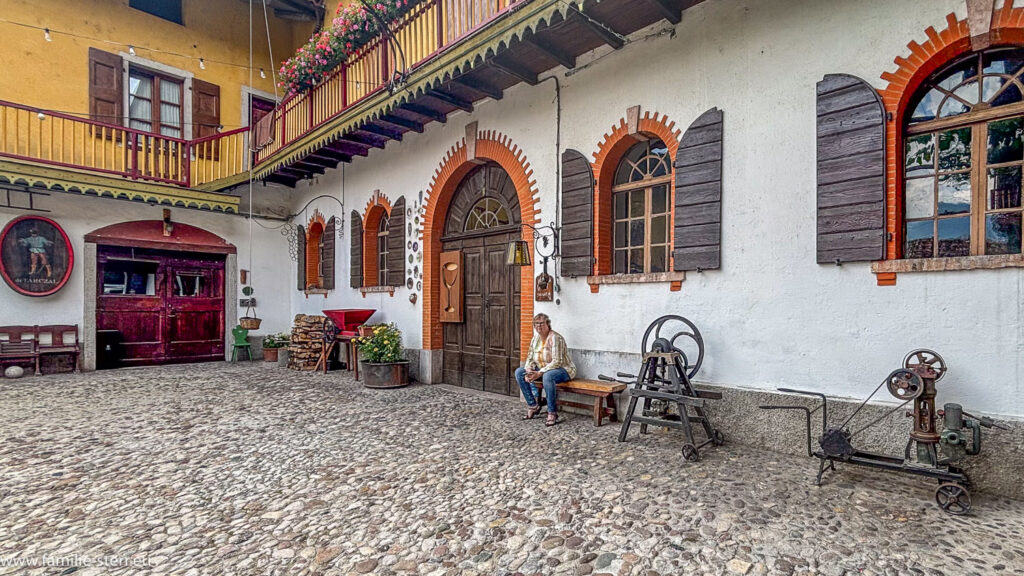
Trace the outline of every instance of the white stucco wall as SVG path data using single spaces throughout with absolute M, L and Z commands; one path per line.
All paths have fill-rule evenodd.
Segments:
M 125 201 L 82 196 L 75 194 L 54 192 L 48 197 L 37 197 L 35 206 L 51 212 L 38 214 L 54 220 L 62 227 L 72 243 L 75 255 L 74 268 L 67 284 L 56 294 L 46 297 L 29 297 L 17 293 L 5 284 L 0 284 L 0 324 L 79 324 L 80 328 L 86 324 L 84 316 L 84 278 L 86 263 L 82 257 L 84 250 L 84 236 L 94 230 L 111 224 L 136 220 L 161 220 L 163 207 Z M 253 229 L 253 243 L 249 244 L 249 223 L 245 217 L 177 208 L 172 208 L 172 221 L 193 225 L 218 235 L 237 247 L 238 268 L 252 270 L 250 283 L 254 288 L 257 305 L 256 314 L 264 319 L 260 329 L 252 334 L 262 334 L 287 330 L 291 325 L 291 315 L 286 298 L 293 283 L 279 271 L 282 262 L 288 262 L 287 241 L 276 231 L 269 231 L 255 225 Z M 36 213 L 0 208 L 0 227 L 17 217 Z M 227 295 L 236 302 L 240 293 Z M 250 248 L 252 252 L 252 267 L 249 266 Z M 279 225 L 273 222 L 263 222 L 269 226 Z
M 674 34 L 639 40 L 645 35 L 668 27 L 666 22 L 635 35 L 637 40 L 616 53 L 604 48 L 580 58 L 576 73 L 562 79 L 562 145 L 592 157 L 603 137 L 632 104 L 665 115 L 683 129 L 705 110 L 716 106 L 725 112 L 722 270 L 688 274 L 680 292 L 670 292 L 667 284 L 605 285 L 593 295 L 584 279 L 559 279 L 561 304 L 536 303 L 536 310 L 549 313 L 572 348 L 602 351 L 637 352 L 644 329 L 659 315 L 676 312 L 692 319 L 703 332 L 708 352 L 701 380 L 729 386 L 765 388 L 788 386 L 853 397 L 866 396 L 914 347 L 932 347 L 944 356 L 951 370 L 940 386 L 941 401 L 959 401 L 980 411 L 1024 416 L 1024 323 L 1024 271 L 1017 269 L 899 275 L 896 287 L 878 287 L 867 263 L 823 267 L 815 263 L 815 84 L 827 73 L 849 73 L 884 88 L 881 76 L 912 40 L 924 41 L 926 27 L 945 28 L 945 14 L 967 15 L 963 0 L 916 1 L 912 11 L 904 3 L 885 0 L 832 1 L 710 0 L 686 12 Z M 291 290 L 294 311 L 313 313 L 325 308 L 370 306 L 381 310 L 374 320 L 398 322 L 405 332 L 407 347 L 422 347 L 422 293 L 413 305 L 404 286 L 393 295 L 361 295 L 348 287 L 348 215 L 353 208 L 362 213 L 370 195 L 376 188 L 393 200 L 404 194 L 409 201 L 426 188 L 447 150 L 463 136 L 466 123 L 477 120 L 480 130 L 498 130 L 526 153 L 540 192 L 542 221 L 555 219 L 556 164 L 554 86 L 548 82 L 532 87 L 521 85 L 506 92 L 504 100 L 481 102 L 472 114 L 453 113 L 446 124 L 430 124 L 422 135 L 411 133 L 345 168 L 325 174 L 296 199 L 295 210 L 316 194 L 344 195 L 344 214 L 333 201 L 313 202 L 326 215 L 341 215 L 346 231 L 338 246 L 338 288 L 325 299 Z M 610 364 L 604 370 L 632 368 Z

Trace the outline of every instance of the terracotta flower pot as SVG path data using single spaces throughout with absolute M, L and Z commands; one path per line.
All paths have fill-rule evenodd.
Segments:
M 269 362 L 277 362 L 279 349 L 277 348 L 263 348 L 264 361 Z
M 360 370 L 363 381 L 363 385 L 368 388 L 396 388 L 408 385 L 408 361 L 404 361 L 392 363 L 375 363 L 360 361 Z

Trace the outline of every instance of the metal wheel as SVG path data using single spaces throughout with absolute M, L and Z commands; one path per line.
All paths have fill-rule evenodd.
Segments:
M 903 364 L 904 368 L 912 370 L 923 367 L 928 368 L 936 373 L 935 381 L 941 380 L 947 370 L 946 364 L 943 359 L 937 352 L 927 349 L 917 349 L 910 352 L 905 356 Z
M 666 352 L 674 349 L 679 351 L 683 356 L 687 377 L 692 379 L 698 371 L 702 363 L 704 355 L 704 345 L 701 334 L 695 325 L 686 318 L 676 315 L 666 315 L 655 320 L 647 329 L 644 335 L 641 348 L 643 354 L 654 352 Z
M 697 449 L 694 445 L 690 444 L 684 444 L 682 448 L 682 454 L 685 460 L 691 462 L 695 462 L 699 461 L 700 457 L 699 453 Z
M 953 515 L 963 515 L 968 513 L 971 507 L 971 497 L 969 491 L 964 487 L 958 484 L 952 483 L 942 483 L 936 490 L 935 498 L 938 505 L 946 512 Z
M 712 443 L 717 446 L 722 446 L 725 442 L 725 436 L 721 431 L 716 429 L 713 433 L 712 439 Z
M 908 369 L 897 369 L 888 375 L 886 383 L 888 390 L 895 398 L 906 401 L 914 399 L 920 396 L 924 390 L 924 383 L 920 376 L 914 372 Z

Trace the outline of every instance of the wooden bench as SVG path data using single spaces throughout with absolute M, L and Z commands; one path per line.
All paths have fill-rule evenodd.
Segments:
M 559 392 L 570 392 L 594 398 L 592 404 L 565 400 L 560 393 L 557 399 L 558 404 L 577 408 L 592 409 L 594 426 L 598 427 L 602 425 L 602 420 L 607 416 L 611 422 L 618 422 L 612 395 L 625 389 L 626 385 L 621 383 L 582 379 L 575 379 L 560 383 L 556 386 Z M 543 397 L 543 384 L 540 380 L 533 383 L 538 390 L 537 397 L 540 405 L 544 405 L 545 401 Z
M 5 364 L 12 363 L 33 362 L 35 374 L 40 375 L 40 358 L 47 355 L 69 355 L 75 372 L 79 372 L 79 363 L 80 349 L 78 337 L 78 325 L 37 325 L 33 326 L 0 326 L 0 369 Z

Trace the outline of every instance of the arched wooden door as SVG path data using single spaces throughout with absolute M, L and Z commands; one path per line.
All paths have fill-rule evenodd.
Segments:
M 461 251 L 463 255 L 463 283 L 464 289 L 463 322 L 444 324 L 444 381 L 449 384 L 508 395 L 518 395 L 518 389 L 514 379 L 514 370 L 519 366 L 520 350 L 520 268 L 506 265 L 506 249 L 510 241 L 521 237 L 520 227 L 521 217 L 517 193 L 509 175 L 497 163 L 489 162 L 471 171 L 458 186 L 447 211 L 442 246 L 444 251 Z

